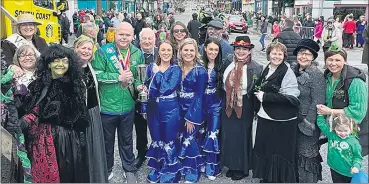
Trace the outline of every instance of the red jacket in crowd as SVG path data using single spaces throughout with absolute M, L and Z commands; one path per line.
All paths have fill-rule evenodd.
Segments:
M 343 28 L 345 31 L 345 33 L 355 33 L 356 31 L 356 24 L 355 22 L 351 20 L 352 21 L 348 21 L 344 23 Z

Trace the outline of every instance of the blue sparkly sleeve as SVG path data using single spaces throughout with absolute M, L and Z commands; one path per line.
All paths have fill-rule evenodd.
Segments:
M 204 95 L 208 79 L 208 77 L 207 73 L 205 69 L 200 67 L 196 69 L 198 70 L 198 74 L 196 78 L 195 91 L 194 98 L 190 106 L 189 107 L 187 112 L 185 116 L 185 120 L 190 122 L 196 125 L 201 125 L 203 122 L 203 103 Z

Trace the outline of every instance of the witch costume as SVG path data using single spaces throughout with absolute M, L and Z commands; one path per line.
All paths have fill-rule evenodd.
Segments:
M 153 71 L 153 67 L 157 63 L 151 63 L 147 68 L 147 79 L 146 84 L 148 88 L 149 99 L 147 104 L 143 103 L 143 113 L 147 113 L 147 119 L 151 137 L 152 138 L 152 142 L 147 152 L 146 157 L 149 158 L 148 165 L 151 170 L 147 178 L 149 182 L 172 183 L 176 183 L 180 181 L 181 177 L 180 171 L 182 168 L 178 155 L 178 144 L 175 144 L 180 129 L 179 122 L 179 106 L 177 92 L 180 85 L 182 73 L 181 68 L 177 65 L 171 64 L 167 70 L 163 72 L 159 71 L 155 73 Z
M 256 92 L 264 92 L 261 103 L 258 99 L 256 104 L 259 106 L 256 136 L 255 139 L 253 165 L 253 178 L 261 178 L 262 182 L 295 183 L 297 178 L 296 159 L 297 119 L 297 114 L 299 103 L 298 97 L 300 93 L 296 77 L 292 70 L 285 61 L 283 62 L 275 68 L 269 64 L 263 71 L 261 76 L 256 83 Z
M 199 129 L 199 125 L 202 125 L 204 120 L 203 117 L 203 105 L 204 95 L 208 78 L 206 70 L 200 63 L 196 62 L 195 61 L 195 65 L 182 80 L 180 87 L 180 96 L 179 100 L 180 108 L 180 119 L 182 131 L 178 139 L 181 141 L 181 147 L 180 151 L 179 158 L 181 158 L 183 167 L 182 174 L 185 175 L 185 181 L 194 183 L 198 181 L 200 174 L 201 167 L 204 163 L 198 142 L 196 139 Z M 190 133 L 188 133 L 185 125 L 186 121 L 188 121 L 194 124 L 194 130 Z
M 232 55 L 227 57 L 223 70 L 224 70 L 223 79 L 224 86 L 223 90 L 223 103 L 221 119 L 222 123 L 221 134 L 221 166 L 226 166 L 229 170 L 225 175 L 233 180 L 239 180 L 249 175 L 249 170 L 251 170 L 252 146 L 252 128 L 254 116 L 254 103 L 253 92 L 255 81 L 260 75 L 262 70 L 262 66 L 253 61 L 250 55 L 246 62 L 238 62 L 236 56 Z M 250 41 L 249 36 L 239 36 L 232 45 L 234 48 L 239 47 L 247 48 L 251 50 L 254 46 Z
M 41 57 L 38 63 L 36 71 L 37 79 L 29 84 L 29 92 L 25 99 L 22 103 L 26 113 L 22 118 L 26 124 L 24 126 L 29 136 L 27 151 L 31 161 L 33 182 L 48 183 L 52 182 L 57 183 L 65 182 L 72 183 L 77 182 L 81 183 L 85 182 L 89 182 L 88 169 L 86 158 L 86 143 L 85 132 L 90 120 L 86 105 L 86 88 L 83 82 L 82 73 L 78 65 L 78 57 L 73 51 L 60 45 L 51 45 Z M 66 72 L 55 77 L 55 71 L 60 71 L 60 68 Z M 51 69 L 52 64 L 57 66 Z

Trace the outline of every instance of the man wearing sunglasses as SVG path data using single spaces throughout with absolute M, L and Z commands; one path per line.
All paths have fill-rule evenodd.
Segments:
M 222 51 L 221 55 L 223 63 L 224 61 L 229 55 L 233 55 L 233 47 L 231 47 L 229 43 L 222 39 L 222 34 L 224 31 L 224 26 L 220 19 L 215 19 L 211 21 L 210 21 L 208 25 L 206 38 L 213 37 L 220 39 L 221 46 Z M 200 53 L 202 56 L 204 47 L 203 43 L 200 47 Z

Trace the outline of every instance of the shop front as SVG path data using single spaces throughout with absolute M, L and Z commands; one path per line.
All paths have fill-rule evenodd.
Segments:
M 365 15 L 367 21 L 369 16 L 368 4 L 342 4 L 336 3 L 335 2 L 333 11 L 334 17 L 341 17 L 341 21 L 345 16 L 351 13 L 354 15 L 354 19 L 357 20 L 361 15 Z

